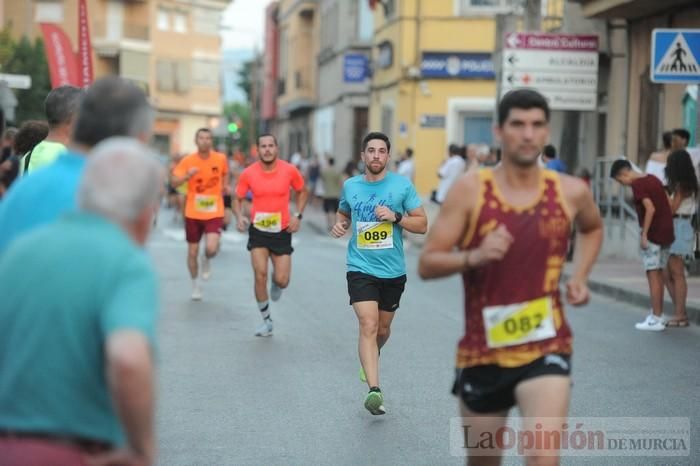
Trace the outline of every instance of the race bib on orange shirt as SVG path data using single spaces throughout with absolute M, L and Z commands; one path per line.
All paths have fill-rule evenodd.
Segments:
M 218 207 L 217 202 L 218 201 L 217 196 L 212 195 L 196 194 L 194 198 L 194 204 L 196 212 L 209 213 L 215 213 Z

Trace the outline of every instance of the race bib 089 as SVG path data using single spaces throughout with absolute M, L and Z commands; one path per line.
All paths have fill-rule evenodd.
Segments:
M 217 211 L 217 196 L 209 195 L 197 194 L 194 199 L 195 203 L 195 210 L 199 212 L 208 213 L 212 213 Z
M 491 306 L 483 309 L 483 318 L 488 348 L 496 348 L 516 345 L 553 338 L 556 334 L 553 317 L 552 302 L 551 297 L 545 297 L 523 303 L 501 306 Z
M 267 212 L 256 212 L 254 219 L 253 224 L 255 228 L 261 231 L 273 233 L 281 232 L 281 212 L 275 212 L 271 213 Z
M 360 249 L 384 249 L 393 248 L 393 224 L 386 222 L 357 222 L 356 226 L 357 232 L 357 247 Z

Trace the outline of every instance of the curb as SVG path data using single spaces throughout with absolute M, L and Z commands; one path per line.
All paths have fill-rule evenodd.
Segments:
M 650 309 L 649 296 L 646 294 L 610 285 L 596 280 L 589 277 L 588 283 L 590 290 L 596 293 L 640 307 L 644 309 Z M 690 322 L 700 325 L 700 307 L 692 304 L 687 304 L 686 311 Z M 667 315 L 673 315 L 673 309 L 671 301 L 664 299 L 664 313 Z M 562 272 L 562 279 L 565 281 L 570 278 L 570 274 Z

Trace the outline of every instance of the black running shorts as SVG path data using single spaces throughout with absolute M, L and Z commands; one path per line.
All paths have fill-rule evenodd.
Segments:
M 272 255 L 291 255 L 293 251 L 292 243 L 291 245 L 292 234 L 284 230 L 277 233 L 263 232 L 251 225 L 249 228 L 249 237 L 247 247 L 249 251 L 256 248 L 267 248 Z
M 356 302 L 367 301 L 376 301 L 380 310 L 392 312 L 399 308 L 400 299 L 405 287 L 406 279 L 406 274 L 395 278 L 380 278 L 367 274 L 359 272 L 347 272 L 348 291 L 351 305 Z
M 516 404 L 515 393 L 516 386 L 522 382 L 536 377 L 548 375 L 556 375 L 569 376 L 571 368 L 570 354 L 549 354 L 523 366 L 511 368 L 502 367 L 494 364 L 477 366 L 460 369 L 456 369 L 456 375 L 452 391 L 454 395 L 459 396 L 469 410 L 476 413 L 492 413 L 509 409 Z

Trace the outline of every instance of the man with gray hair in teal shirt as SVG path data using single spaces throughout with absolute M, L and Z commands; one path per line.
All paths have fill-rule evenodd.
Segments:
M 78 211 L 66 214 L 55 222 L 34 229 L 12 243 L 0 258 L 0 295 L 4 301 L 0 311 L 0 461 L 3 466 L 84 465 L 87 457 L 95 464 L 153 464 L 155 453 L 154 413 L 154 356 L 158 301 L 157 280 L 151 261 L 143 249 L 159 205 L 164 174 L 157 158 L 140 142 L 127 138 L 110 138 L 96 146 L 88 159 L 78 190 Z

